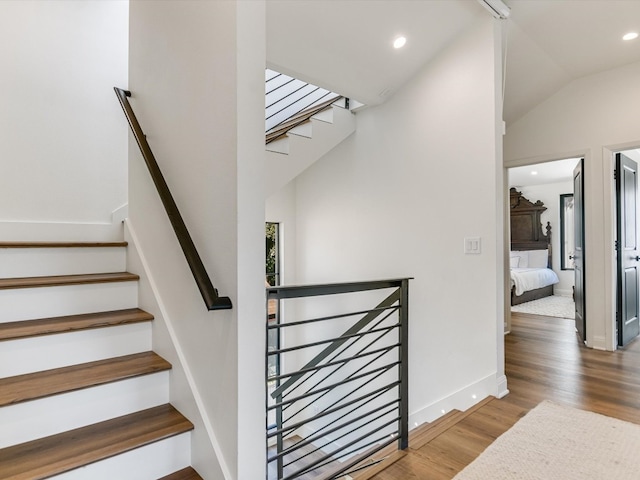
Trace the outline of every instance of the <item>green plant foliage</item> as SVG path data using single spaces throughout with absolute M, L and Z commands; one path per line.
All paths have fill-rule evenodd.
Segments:
M 278 258 L 277 260 L 278 230 L 278 224 L 267 222 L 265 227 L 266 239 L 266 279 L 270 286 L 276 285 L 277 267 Z

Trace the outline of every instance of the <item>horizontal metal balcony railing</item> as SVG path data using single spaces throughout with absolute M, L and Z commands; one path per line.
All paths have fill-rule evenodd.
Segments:
M 397 441 L 401 450 L 408 446 L 408 279 L 301 286 L 267 287 L 267 306 L 274 313 L 267 321 L 266 381 L 267 385 L 267 478 L 282 480 L 305 478 L 331 479 L 360 469 L 371 455 Z

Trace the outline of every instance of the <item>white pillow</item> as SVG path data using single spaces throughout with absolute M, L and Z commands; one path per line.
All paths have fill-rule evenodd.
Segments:
M 520 257 L 518 256 L 511 256 L 510 259 L 510 268 L 517 268 L 519 267 L 519 263 Z
M 544 250 L 534 250 L 528 251 L 528 262 L 529 268 L 548 268 L 548 250 L 546 249 Z
M 519 259 L 517 268 L 528 268 L 529 263 L 528 262 L 528 251 L 511 251 L 510 255 L 511 257 L 515 257 Z

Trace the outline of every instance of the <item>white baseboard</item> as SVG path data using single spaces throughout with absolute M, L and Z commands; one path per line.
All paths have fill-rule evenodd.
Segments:
M 106 241 L 121 241 L 123 237 L 123 228 L 121 222 L 113 223 L 55 222 L 21 221 L 0 221 L 0 237 L 4 241 L 85 241 L 89 242 Z
M 507 387 L 507 377 L 503 375 L 497 378 L 496 398 L 500 399 L 508 395 L 509 391 Z
M 554 295 L 559 296 L 567 297 L 571 297 L 573 296 L 573 292 L 572 290 L 558 289 L 554 289 Z
M 425 406 L 410 414 L 409 419 L 409 430 L 413 429 L 425 422 L 432 422 L 443 415 L 454 409 L 464 411 L 470 408 L 477 403 L 489 396 L 495 396 L 501 393 L 504 395 L 509 392 L 506 389 L 506 378 L 497 379 L 494 373 L 460 390 L 429 405 Z

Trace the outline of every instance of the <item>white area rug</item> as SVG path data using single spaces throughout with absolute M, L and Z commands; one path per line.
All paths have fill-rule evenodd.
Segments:
M 559 405 L 545 400 L 526 415 L 492 444 L 474 461 L 456 476 L 453 480 L 606 480 L 638 480 L 640 476 L 640 425 L 634 424 L 597 414 Z
M 511 312 L 517 312 L 556 317 L 575 319 L 575 306 L 573 298 L 555 295 L 536 300 L 535 300 L 511 307 Z

